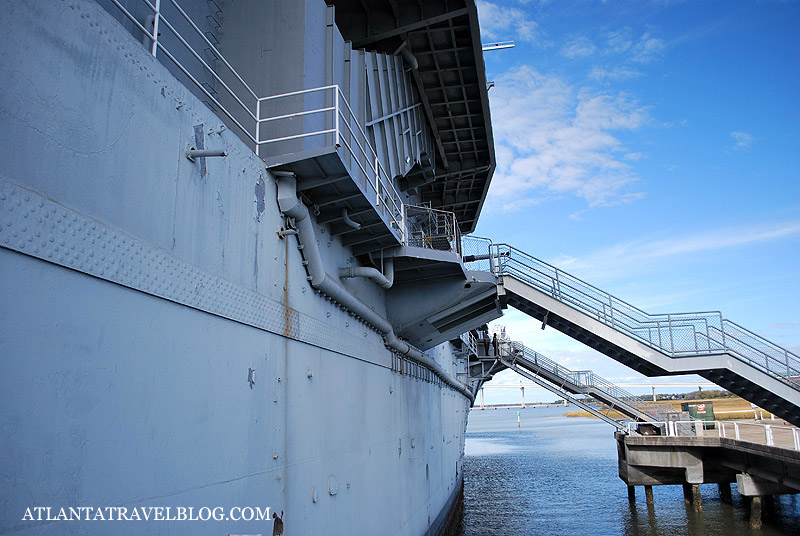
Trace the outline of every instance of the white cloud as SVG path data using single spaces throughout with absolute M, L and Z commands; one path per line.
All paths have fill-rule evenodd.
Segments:
M 587 37 L 580 37 L 571 41 L 562 47 L 561 54 L 571 59 L 588 57 L 592 55 L 596 52 L 597 48 Z
M 606 33 L 606 44 L 605 53 L 611 53 L 621 54 L 630 50 L 633 46 L 634 42 L 630 30 L 625 28 Z
M 601 82 L 610 81 L 617 81 L 626 80 L 640 76 L 643 74 L 639 71 L 625 66 L 618 66 L 610 69 L 594 66 L 593 67 L 589 74 L 589 77 Z
M 640 63 L 647 63 L 661 58 L 666 47 L 664 40 L 654 35 L 649 30 L 636 37 L 630 28 L 625 27 L 605 33 L 605 45 L 602 52 L 607 55 L 620 55 L 632 61 Z
M 661 58 L 665 49 L 665 42 L 661 39 L 653 36 L 646 31 L 633 46 L 633 51 L 632 61 L 643 64 L 650 63 Z
M 800 323 L 782 322 L 780 323 L 774 323 L 770 324 L 771 328 L 783 330 L 784 329 L 800 329 Z
M 645 32 L 636 38 L 628 27 L 605 33 L 599 52 L 595 56 L 597 60 L 606 63 L 593 66 L 589 74 L 589 78 L 602 82 L 612 82 L 628 80 L 642 75 L 641 68 L 648 64 L 654 63 L 662 58 L 666 48 L 666 43 L 662 39 L 655 36 L 650 32 Z
M 730 134 L 734 141 L 734 146 L 732 147 L 736 150 L 742 150 L 748 148 L 754 142 L 754 137 L 750 134 L 746 132 L 740 131 L 731 131 Z
M 771 241 L 800 236 L 800 220 L 743 227 L 730 227 L 711 230 L 691 235 L 676 236 L 664 239 L 642 239 L 620 243 L 588 254 L 579 258 L 573 256 L 563 255 L 553 260 L 553 264 L 583 279 L 590 280 L 623 278 L 631 273 L 642 273 L 644 268 L 654 263 L 661 265 L 669 258 L 679 258 L 727 249 L 749 246 Z
M 478 0 L 477 5 L 479 16 L 482 40 L 517 40 L 533 42 L 539 41 L 541 39 L 539 25 L 530 18 L 526 12 L 518 8 L 506 7 L 484 0 Z
M 572 37 L 561 49 L 561 54 L 570 59 L 594 57 L 598 61 L 609 63 L 606 65 L 594 65 L 589 74 L 590 78 L 603 82 L 619 81 L 641 76 L 640 67 L 658 60 L 662 57 L 666 47 L 665 41 L 647 31 L 636 37 L 628 27 L 609 32 L 605 32 L 600 39 L 599 48 L 592 39 L 586 36 Z
M 498 167 L 492 186 L 493 198 L 508 210 L 539 203 L 558 197 L 571 195 L 584 198 L 591 207 L 626 203 L 642 197 L 640 192 L 631 192 L 630 188 L 638 179 L 625 155 L 630 154 L 613 132 L 636 130 L 649 121 L 647 109 L 625 94 L 601 93 L 578 89 L 556 76 L 543 75 L 525 65 L 498 78 L 496 86 L 490 94 Z

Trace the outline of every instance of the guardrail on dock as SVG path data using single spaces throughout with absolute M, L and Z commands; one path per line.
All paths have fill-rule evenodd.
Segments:
M 785 426 L 747 422 L 713 421 L 670 421 L 666 422 L 651 422 L 646 424 L 634 422 L 627 423 L 626 432 L 631 435 L 645 436 L 650 435 L 672 437 L 718 437 L 790 449 L 800 451 L 800 429 L 792 426 Z

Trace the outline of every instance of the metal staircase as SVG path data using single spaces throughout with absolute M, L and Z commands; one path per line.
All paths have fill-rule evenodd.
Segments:
M 534 375 L 543 379 L 561 391 L 588 396 L 607 406 L 609 412 L 615 410 L 635 420 L 651 422 L 665 420 L 664 409 L 656 404 L 642 401 L 635 396 L 591 371 L 573 371 L 527 347 L 520 342 L 505 340 L 500 343 L 499 353 L 501 362 L 516 371 L 521 367 Z
M 800 357 L 726 319 L 718 311 L 670 314 L 649 314 L 585 282 L 506 244 L 494 244 L 487 240 L 467 237 L 463 246 L 465 264 L 472 270 L 491 271 L 498 279 L 502 303 L 513 307 L 553 327 L 647 376 L 696 373 L 795 424 L 800 426 Z
M 529 348 L 520 342 L 509 340 L 503 329 L 498 340 L 498 355 L 486 355 L 484 341 L 479 342 L 473 333 L 469 332 L 462 335 L 459 342 L 464 355 L 470 357 L 470 379 L 482 383 L 491 379 L 495 373 L 508 368 L 544 388 L 569 401 L 621 430 L 626 425 L 608 415 L 615 410 L 635 421 L 656 422 L 671 420 L 676 411 L 640 399 L 591 371 L 573 371 Z M 580 399 L 571 395 L 583 395 Z

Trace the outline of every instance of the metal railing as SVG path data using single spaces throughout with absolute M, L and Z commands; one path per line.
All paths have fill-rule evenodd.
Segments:
M 647 423 L 656 427 L 660 435 L 670 437 L 717 437 L 791 449 L 800 451 L 800 430 L 796 427 L 744 422 L 708 421 L 668 421 Z M 633 435 L 651 435 L 652 428 L 648 428 L 648 433 L 642 434 L 639 430 L 640 423 L 628 422 L 626 433 Z
M 499 276 L 511 276 L 660 352 L 672 357 L 682 357 L 726 353 L 768 374 L 800 388 L 800 357 L 728 320 L 724 319 L 719 311 L 666 314 L 650 314 L 561 270 L 506 244 L 494 244 L 485 239 L 470 237 L 470 251 L 485 248 L 489 261 L 477 261 L 488 265 L 490 271 Z
M 345 149 L 345 162 L 355 164 L 360 177 L 356 178 L 351 164 L 351 175 L 361 186 L 368 198 L 372 198 L 375 209 L 387 219 L 393 229 L 404 235 L 403 202 L 389 175 L 380 160 L 368 137 L 338 85 L 331 85 L 258 98 L 256 114 L 257 120 L 255 135 L 258 156 L 263 156 L 262 146 L 298 140 L 316 140 L 319 146 L 327 145 Z M 272 123 L 276 126 L 270 135 L 261 125 Z M 307 123 L 316 120 L 316 125 L 310 128 Z M 269 106 L 280 112 L 269 112 Z M 287 110 L 297 110 L 287 113 L 282 113 Z M 282 131 L 282 135 L 275 132 Z
M 493 272 L 493 261 L 491 257 L 491 247 L 492 243 L 490 239 L 470 235 L 462 237 L 462 249 L 464 264 L 469 270 L 476 271 Z
M 116 7 L 133 34 L 140 36 L 144 45 L 150 53 L 168 66 L 177 67 L 177 73 L 193 85 L 214 109 L 221 111 L 230 122 L 237 134 L 261 157 L 263 146 L 276 143 L 325 136 L 330 138 L 330 145 L 344 148 L 346 162 L 353 162 L 360 172 L 360 183 L 366 195 L 373 198 L 376 210 L 383 215 L 402 239 L 404 235 L 403 204 L 400 196 L 364 130 L 338 86 L 332 85 L 263 97 L 259 97 L 220 52 L 208 32 L 202 30 L 176 0 L 141 0 L 130 9 L 117 0 L 106 0 Z M 278 130 L 300 126 L 301 131 L 293 134 L 270 136 L 264 128 L 266 124 L 277 125 L 282 122 Z M 293 101 L 298 103 L 292 112 L 270 114 L 270 106 Z M 305 131 L 306 120 L 322 115 L 322 127 L 312 131 Z M 325 102 L 320 107 L 308 106 L 315 101 Z M 409 108 L 408 113 L 420 113 L 418 108 Z
M 461 235 L 454 213 L 421 206 L 405 205 L 405 241 L 407 245 L 412 246 L 443 251 L 454 252 L 461 256 Z
M 604 393 L 609 397 L 624 403 L 652 417 L 664 412 L 664 408 L 660 406 L 643 400 L 591 371 L 572 371 L 549 358 L 529 348 L 519 341 L 512 341 L 506 338 L 500 338 L 499 353 L 513 362 L 518 358 L 523 358 L 534 365 L 538 369 L 542 369 L 575 386 L 587 390 L 587 394 L 592 395 L 588 391 L 592 389 Z
M 462 342 L 468 350 L 470 354 L 477 355 L 478 353 L 478 343 L 477 339 L 474 334 L 470 331 L 464 333 L 459 337 Z
M 212 108 L 219 109 L 236 129 L 239 136 L 252 143 L 256 143 L 254 132 L 257 121 L 257 95 L 218 50 L 216 41 L 210 33 L 201 29 L 176 0 L 142 0 L 127 7 L 118 0 L 105 0 L 118 8 L 118 12 L 123 18 L 118 20 L 130 22 L 132 34 L 141 36 L 142 42 L 149 52 L 168 67 L 173 66 L 178 69 L 177 73 L 197 88 Z M 143 17 L 140 12 L 142 8 L 146 13 Z M 223 105 L 222 100 L 228 102 L 228 106 Z

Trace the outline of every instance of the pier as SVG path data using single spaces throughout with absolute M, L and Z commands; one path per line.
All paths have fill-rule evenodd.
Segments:
M 680 421 L 644 424 L 629 423 L 627 430 L 615 432 L 618 454 L 619 476 L 628 486 L 629 501 L 635 500 L 635 486 L 644 486 L 648 506 L 653 504 L 652 485 L 683 485 L 685 501 L 697 510 L 703 510 L 699 484 L 719 484 L 722 501 L 731 501 L 731 484 L 736 483 L 739 494 L 750 499 L 751 505 L 750 528 L 761 528 L 761 499 L 766 496 L 800 493 L 800 431 L 797 427 L 754 423 L 724 422 Z

